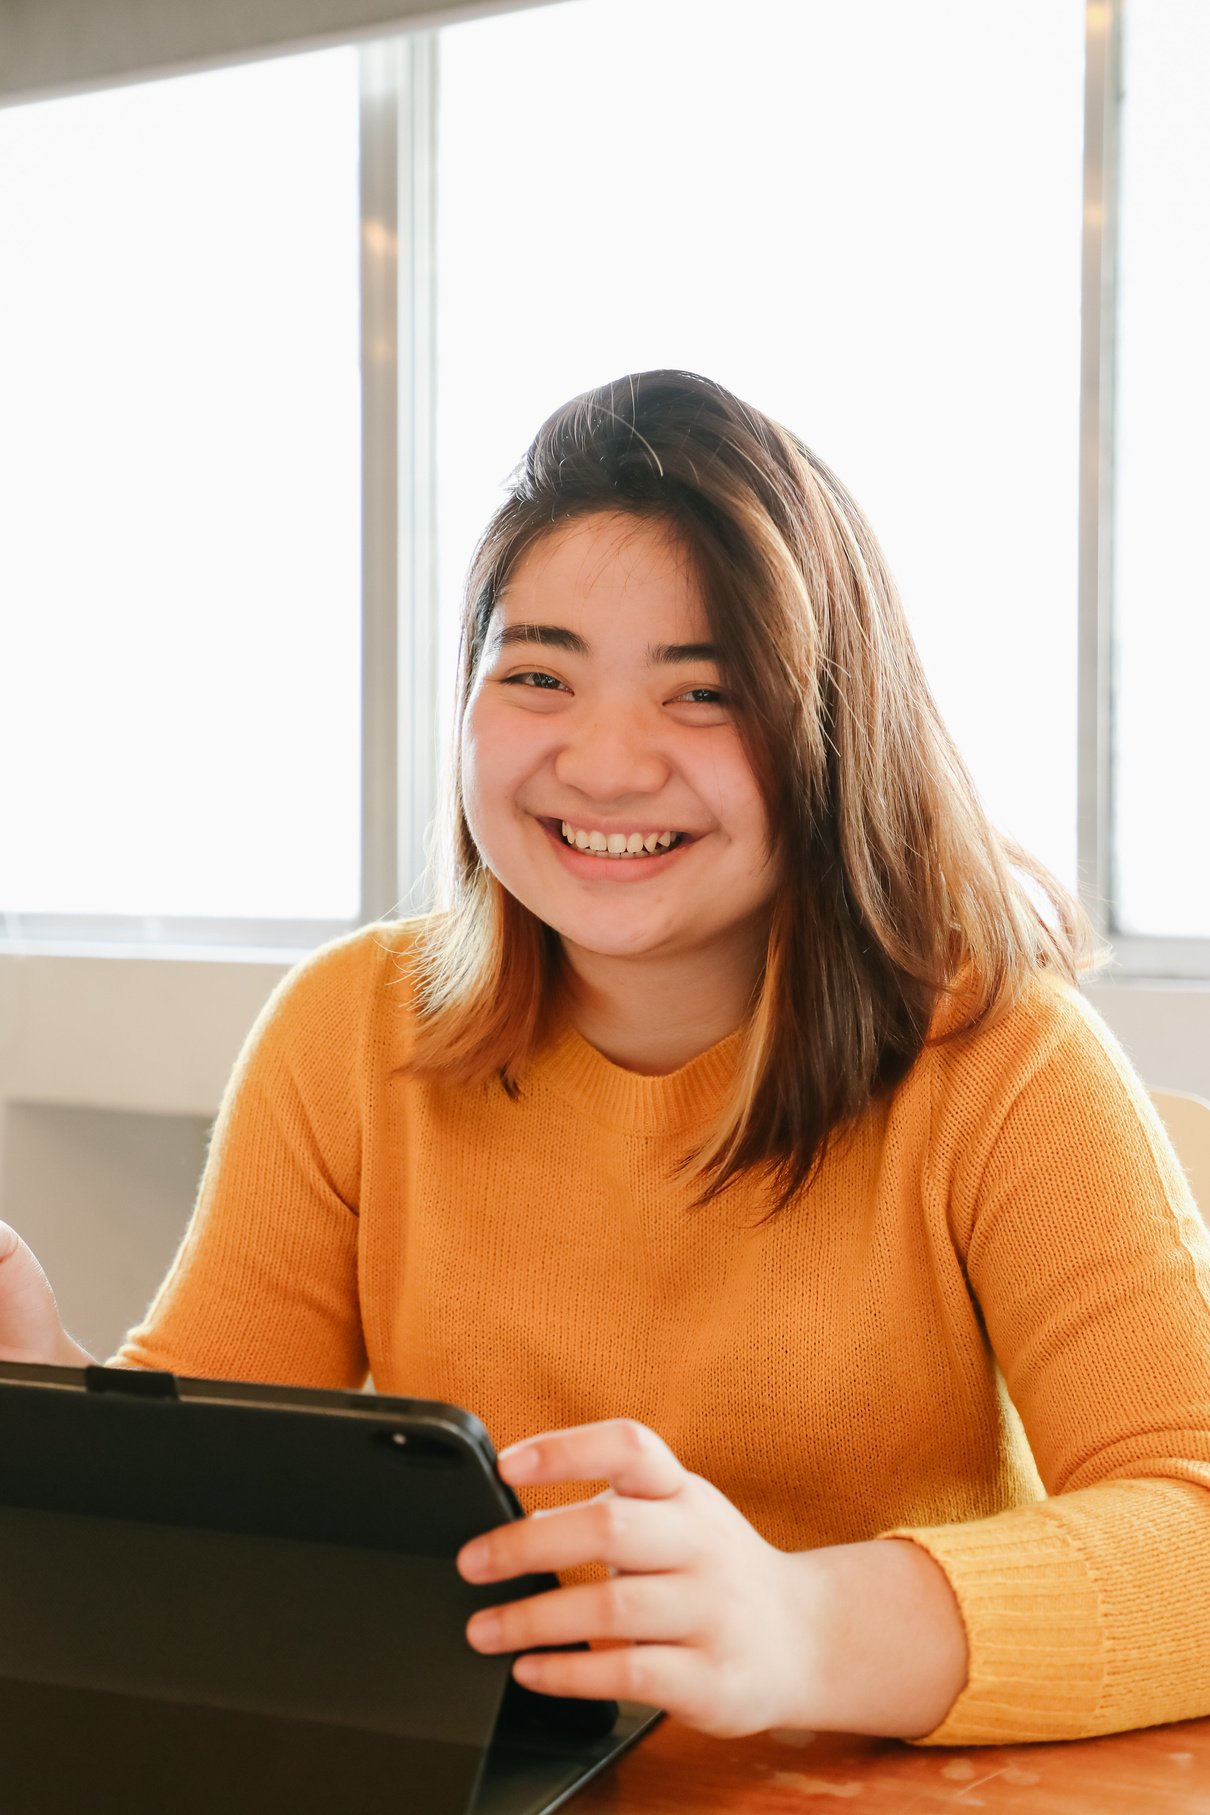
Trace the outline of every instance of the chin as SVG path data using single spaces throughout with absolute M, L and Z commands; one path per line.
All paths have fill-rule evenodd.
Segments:
M 664 947 L 667 941 L 667 929 L 640 927 L 628 930 L 617 926 L 616 922 L 608 926 L 578 925 L 570 920 L 554 928 L 560 937 L 572 945 L 600 957 L 639 957 Z

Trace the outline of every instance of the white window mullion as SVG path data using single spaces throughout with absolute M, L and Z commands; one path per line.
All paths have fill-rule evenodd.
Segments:
M 436 789 L 436 651 L 434 430 L 436 41 L 433 34 L 418 33 L 377 43 L 361 52 L 362 99 L 363 701 L 362 920 L 419 904 Z
M 1120 8 L 1116 0 L 1088 0 L 1086 19 L 1084 202 L 1082 275 L 1081 404 L 1079 511 L 1078 865 L 1083 902 L 1100 934 L 1109 934 L 1112 923 L 1111 807 L 1112 761 L 1111 527 L 1113 431 L 1113 373 L 1116 285 L 1116 160 L 1119 87 Z
M 438 719 L 436 505 L 436 242 L 438 37 L 434 32 L 410 34 L 404 41 L 398 136 L 399 256 L 398 341 L 399 474 L 398 495 L 398 702 L 401 715 L 400 766 L 397 806 L 398 894 L 405 910 L 425 906 L 426 845 L 436 803 L 438 760 L 436 744 Z
M 395 38 L 363 48 L 360 55 L 362 567 L 361 920 L 367 921 L 389 914 L 398 893 L 397 809 L 401 747 L 398 682 L 398 473 L 399 415 L 397 337 L 398 281 L 398 103 L 405 52 L 401 39 Z

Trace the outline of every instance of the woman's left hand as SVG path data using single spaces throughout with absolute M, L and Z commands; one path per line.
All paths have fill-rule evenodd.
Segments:
M 543 1435 L 506 1449 L 498 1460 L 503 1479 L 517 1486 L 606 1479 L 610 1489 L 594 1499 L 501 1526 L 464 1546 L 457 1559 L 461 1575 L 474 1583 L 501 1581 L 533 1572 L 562 1572 L 594 1561 L 610 1567 L 610 1580 L 569 1586 L 478 1613 L 469 1621 L 468 1636 L 476 1649 L 493 1654 L 607 1639 L 615 1648 L 523 1656 L 513 1672 L 525 1686 L 553 1695 L 630 1699 L 657 1706 L 698 1729 L 727 1737 L 795 1723 L 803 1685 L 811 1676 L 810 1640 L 799 1605 L 801 1590 L 793 1556 L 770 1546 L 716 1488 L 685 1469 L 656 1433 L 636 1422 L 617 1419 Z

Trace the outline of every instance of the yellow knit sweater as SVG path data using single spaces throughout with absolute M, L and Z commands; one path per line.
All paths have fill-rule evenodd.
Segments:
M 412 1022 L 406 924 L 371 927 L 316 954 L 284 981 L 249 1039 L 227 1094 L 194 1218 L 168 1279 L 119 1359 L 185 1373 L 348 1388 L 371 1372 L 379 1391 L 453 1401 L 480 1415 L 499 1447 L 542 1430 L 624 1414 L 655 1427 L 687 1467 L 711 1479 L 773 1544 L 798 1549 L 900 1532 L 925 1547 L 952 1581 L 970 1639 L 970 1682 L 930 1743 L 968 1744 L 1081 1736 L 1210 1713 L 1210 1240 L 1143 1091 L 1106 1029 L 1072 990 L 1039 986 L 1000 1023 L 958 1044 L 928 1048 L 894 1096 L 834 1153 L 791 1207 L 763 1222 L 764 1203 L 742 1183 L 703 1210 L 673 1168 L 718 1110 L 736 1062 L 737 1035 L 667 1077 L 638 1076 L 612 1065 L 569 1029 L 529 1067 L 516 1102 L 497 1085 L 455 1090 L 406 1076 Z M 577 1497 L 571 1488 L 531 1496 L 531 1506 Z

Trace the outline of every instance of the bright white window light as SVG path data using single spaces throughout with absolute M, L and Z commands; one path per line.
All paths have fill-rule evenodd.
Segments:
M 1210 412 L 1210 243 L 1204 226 L 1210 197 L 1210 11 L 1201 0 L 1153 0 L 1129 7 L 1125 15 L 1119 276 L 1116 463 L 1114 809 L 1117 918 L 1123 932 L 1210 938 L 1210 710 L 1210 589 L 1204 551 L 1210 464 L 1206 425 Z
M 790 425 L 839 472 L 868 513 L 895 571 L 941 707 L 974 772 L 992 817 L 1070 881 L 1075 879 L 1078 372 L 1083 0 L 1021 0 L 1008 10 L 956 0 L 747 0 L 587 0 L 448 29 L 441 35 L 439 455 L 442 596 L 449 623 L 474 536 L 499 499 L 501 483 L 544 414 L 574 392 L 630 370 L 673 364 L 707 373 Z
M 356 51 L 341 50 L 0 111 L 0 509 L 0 914 L 352 919 L 358 908 L 359 672 L 358 79 Z

